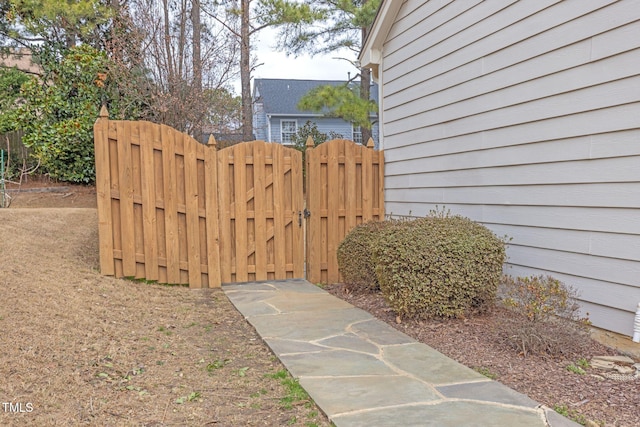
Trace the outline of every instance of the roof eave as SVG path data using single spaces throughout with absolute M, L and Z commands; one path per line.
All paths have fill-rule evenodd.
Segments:
M 388 34 L 403 3 L 403 0 L 382 0 L 376 16 L 358 57 L 358 61 L 361 67 L 371 68 L 375 79 L 378 80 L 379 69 L 382 59 L 383 44 Z

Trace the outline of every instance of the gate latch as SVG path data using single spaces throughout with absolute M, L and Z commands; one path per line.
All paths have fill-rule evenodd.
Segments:
M 299 226 L 302 227 L 303 219 L 303 215 L 305 219 L 311 216 L 311 212 L 307 209 L 305 207 L 304 211 L 299 211 L 298 214 L 298 218 Z

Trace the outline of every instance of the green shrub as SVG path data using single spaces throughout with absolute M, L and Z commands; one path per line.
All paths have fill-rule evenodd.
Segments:
M 577 301 L 578 294 L 573 288 L 550 276 L 541 275 L 532 277 L 520 277 L 514 278 L 505 276 L 500 287 L 500 294 L 503 304 L 514 313 L 498 326 L 498 332 L 503 341 L 526 356 L 529 353 L 554 355 L 578 353 L 588 344 L 588 319 L 580 317 Z
M 505 258 L 505 242 L 482 225 L 463 217 L 434 212 L 430 216 L 413 221 L 399 222 L 382 230 L 377 244 L 374 249 L 374 260 L 376 264 L 376 274 L 381 290 L 389 304 L 400 316 L 412 318 L 459 317 L 472 310 L 482 310 L 494 303 L 496 292 L 502 273 L 502 268 Z
M 339 269 L 345 283 L 353 289 L 365 291 L 374 291 L 379 290 L 379 285 L 376 277 L 375 266 L 373 259 L 373 250 L 380 231 L 391 223 L 391 221 L 373 221 L 365 223 L 359 224 L 351 230 L 337 248 L 337 257 Z

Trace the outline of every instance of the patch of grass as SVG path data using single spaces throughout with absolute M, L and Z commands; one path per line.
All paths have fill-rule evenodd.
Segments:
M 563 416 L 572 420 L 577 423 L 581 425 L 586 425 L 588 419 L 583 415 L 574 410 L 570 410 L 566 405 L 554 405 L 554 411 Z
M 176 399 L 175 403 L 178 404 L 183 404 L 186 402 L 192 402 L 200 400 L 201 396 L 201 392 L 193 392 L 189 394 L 190 395 L 179 397 L 181 398 Z
M 233 372 L 236 374 L 240 377 L 245 377 L 246 375 L 247 369 L 248 371 L 249 367 L 243 367 Z
M 207 364 L 206 368 L 207 372 L 211 373 L 215 370 L 223 368 L 230 360 L 228 359 L 217 359 L 211 363 Z
M 579 366 L 574 365 L 576 364 L 571 363 L 565 368 L 569 371 L 573 373 L 581 375 L 585 375 L 586 373 L 586 371 Z
M 162 332 L 166 335 L 168 336 L 172 335 L 172 332 L 168 330 L 168 329 L 163 326 L 161 326 L 156 329 L 160 332 Z
M 250 397 L 253 398 L 257 398 L 268 393 L 268 391 L 264 389 L 262 389 L 258 391 L 251 394 Z
M 281 408 L 288 410 L 292 409 L 294 403 L 307 402 L 311 402 L 309 395 L 299 383 L 298 380 L 291 377 L 286 370 L 280 370 L 273 374 L 269 375 L 270 378 L 279 379 L 281 384 L 285 386 L 287 393 L 284 397 L 280 399 Z
M 590 364 L 588 360 L 585 358 L 580 358 L 577 362 L 578 366 L 579 366 L 584 369 L 590 368 Z
M 488 368 L 481 366 L 479 367 L 475 367 L 474 370 L 479 373 L 490 379 L 494 380 L 497 378 L 497 374 L 492 373 Z

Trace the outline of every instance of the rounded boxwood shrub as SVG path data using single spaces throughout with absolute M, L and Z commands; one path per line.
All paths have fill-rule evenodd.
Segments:
M 339 269 L 344 281 L 350 288 L 365 291 L 374 291 L 379 290 L 379 285 L 376 277 L 375 266 L 373 259 L 373 249 L 377 239 L 381 230 L 391 224 L 391 221 L 372 221 L 360 224 L 353 228 L 345 237 L 338 247 L 337 252 L 337 257 Z
M 376 265 L 376 274 L 381 290 L 390 306 L 402 317 L 415 318 L 448 317 L 459 317 L 472 310 L 481 311 L 494 303 L 505 259 L 505 243 L 486 227 L 467 218 L 440 214 L 433 214 L 427 217 L 411 221 L 398 223 L 382 230 L 374 250 L 374 261 Z

